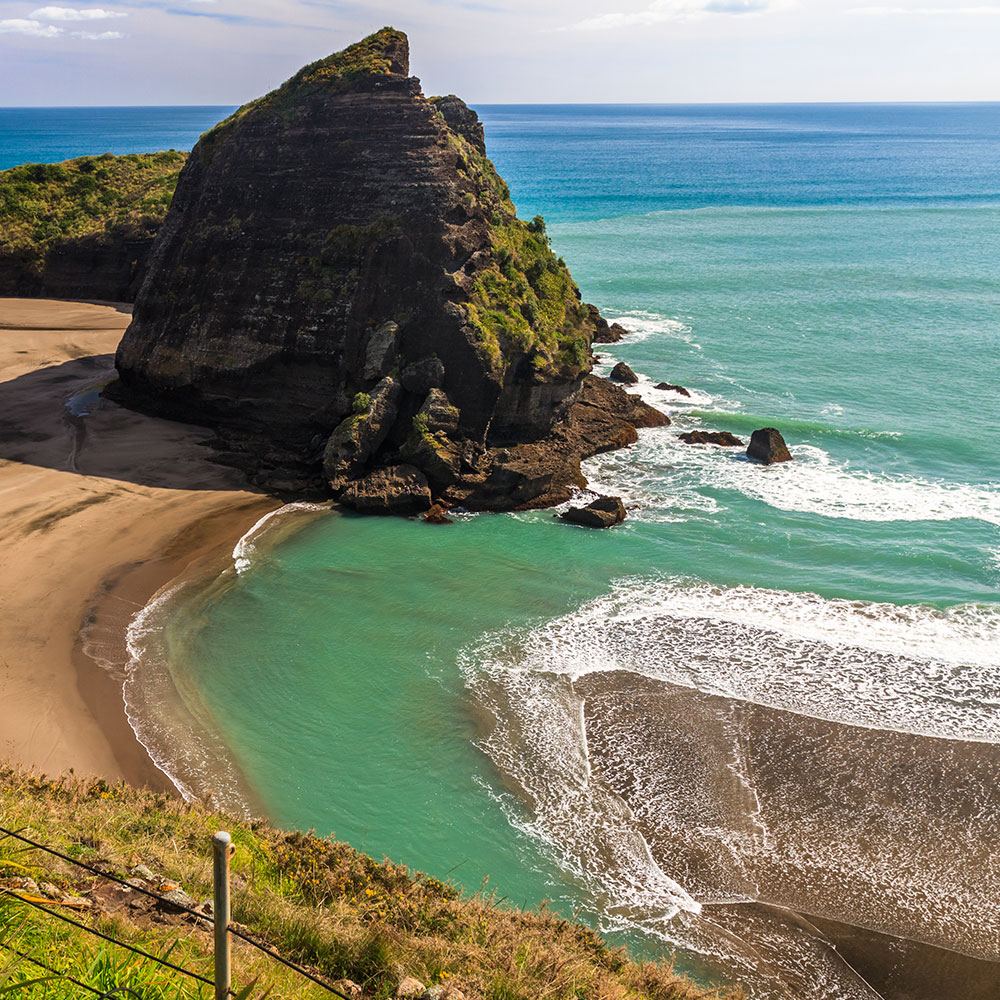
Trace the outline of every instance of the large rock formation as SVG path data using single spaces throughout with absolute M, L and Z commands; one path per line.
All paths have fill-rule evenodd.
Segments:
M 636 440 L 635 427 L 667 423 L 662 414 L 588 372 L 595 321 L 565 267 L 550 249 L 543 220 L 518 221 L 506 187 L 487 158 L 479 118 L 457 98 L 426 99 L 408 69 L 408 39 L 398 31 L 385 29 L 342 52 L 306 67 L 277 90 L 245 106 L 200 139 L 184 168 L 116 359 L 120 379 L 108 393 L 136 408 L 215 426 L 225 446 L 224 457 L 250 471 L 258 483 L 289 492 L 323 492 L 372 508 L 395 475 L 369 479 L 372 470 L 409 466 L 426 478 L 434 497 L 486 510 L 560 502 L 581 479 L 580 458 Z

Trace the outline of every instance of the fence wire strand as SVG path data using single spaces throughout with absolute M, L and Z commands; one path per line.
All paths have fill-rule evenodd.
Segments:
M 24 836 L 20 833 L 0 826 L 0 835 L 11 837 L 104 879 L 114 882 L 161 902 L 165 902 L 172 908 L 214 924 L 214 919 L 193 909 L 166 899 L 162 894 L 140 887 L 71 857 L 55 849 Z M 0 891 L 19 901 L 66 922 L 102 939 L 214 987 L 213 981 L 113 938 L 42 905 L 17 895 L 14 891 L 0 886 Z M 230 935 L 237 938 L 343 1000 L 352 1000 L 331 985 L 299 965 L 285 958 L 270 946 L 260 943 L 230 924 L 227 930 Z M 72 981 L 101 995 L 98 991 L 67 976 Z M 28 956 L 21 956 L 33 962 Z
M 37 842 L 19 833 L 0 826 L 0 834 L 11 837 L 93 874 L 160 901 L 164 900 L 163 894 L 134 885 L 126 880 L 100 870 L 92 866 L 71 857 L 55 849 Z M 213 922 L 213 917 L 200 913 L 192 908 L 166 900 L 171 908 L 187 913 L 197 918 Z
M 229 930 L 230 934 L 259 950 L 274 960 L 294 970 L 304 977 L 319 985 L 343 1000 L 351 1000 L 347 996 L 332 986 L 291 961 L 286 959 L 270 947 L 254 940 L 249 936 L 230 925 Z
M 79 922 L 65 915 L 33 901 L 19 896 L 12 889 L 2 888 L 0 892 L 18 901 L 76 927 L 103 940 L 191 978 L 195 979 L 209 986 L 215 987 L 214 981 L 131 945 L 113 938 L 94 928 Z

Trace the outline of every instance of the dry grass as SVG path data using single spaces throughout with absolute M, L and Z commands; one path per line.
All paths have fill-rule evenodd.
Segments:
M 526 912 L 496 905 L 489 897 L 464 897 L 452 886 L 388 862 L 377 862 L 344 844 L 225 817 L 166 796 L 100 782 L 87 785 L 70 780 L 51 781 L 0 769 L 0 822 L 89 863 L 101 861 L 123 876 L 138 862 L 181 884 L 193 896 L 203 900 L 211 893 L 211 833 L 227 828 L 234 839 L 234 919 L 285 955 L 333 980 L 346 978 L 363 985 L 367 997 L 391 997 L 403 976 L 413 976 L 428 985 L 446 986 L 472 1000 L 689 1000 L 699 997 L 737 997 L 734 993 L 705 991 L 664 964 L 634 962 L 621 949 L 611 949 L 589 928 L 545 911 Z M 210 976 L 210 933 L 185 921 L 164 925 L 152 917 L 115 914 L 116 930 L 150 950 L 173 945 L 186 964 Z M 18 853 L 9 838 L 0 842 L 0 885 L 23 873 L 17 865 L 31 865 L 36 881 L 48 880 L 74 893 L 86 893 L 96 880 L 41 852 Z M 234 949 L 238 986 L 257 978 L 257 991 L 271 990 L 271 997 L 314 997 L 322 992 L 243 945 Z M 30 942 L 66 965 L 75 949 L 93 958 L 94 947 L 45 918 L 30 915 Z M 154 988 L 146 984 L 142 997 L 183 998 L 208 996 L 167 977 Z M 10 929 L 24 907 L 8 902 L 0 909 L 0 923 Z M 61 997 L 60 984 L 40 984 L 30 996 Z

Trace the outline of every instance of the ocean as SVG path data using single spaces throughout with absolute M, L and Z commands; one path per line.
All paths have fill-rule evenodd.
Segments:
M 164 592 L 130 626 L 133 662 L 125 693 L 130 721 L 156 761 L 188 792 L 264 809 L 279 824 L 332 832 L 356 846 L 521 904 L 549 900 L 647 955 L 670 954 L 707 981 L 744 983 L 751 998 L 987 997 L 998 988 L 1000 769 L 1000 420 L 1000 105 L 481 106 L 489 150 L 525 219 L 539 213 L 587 299 L 632 332 L 622 343 L 598 347 L 601 374 L 623 359 L 641 376 L 635 390 L 672 417 L 671 427 L 643 431 L 636 446 L 587 461 L 592 488 L 624 497 L 630 518 L 608 533 L 569 526 L 546 512 L 459 516 L 446 528 L 290 506 L 247 533 L 221 574 Z M 0 110 L 0 163 L 189 145 L 228 109 Z M 679 431 L 725 429 L 745 440 L 762 425 L 782 430 L 795 461 L 767 469 L 749 464 L 740 450 L 681 444 Z M 686 386 L 691 396 L 654 388 L 661 380 Z

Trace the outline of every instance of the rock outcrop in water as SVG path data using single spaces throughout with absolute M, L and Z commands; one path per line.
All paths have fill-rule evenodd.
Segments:
M 689 390 L 682 386 L 675 384 L 664 382 L 660 382 L 655 387 L 656 389 L 664 391 L 672 391 L 686 397 L 690 397 L 690 393 Z
M 363 509 L 394 510 L 390 484 L 401 481 L 407 502 L 417 503 L 426 480 L 431 496 L 478 509 L 544 506 L 564 500 L 582 482 L 581 458 L 635 441 L 637 427 L 668 424 L 667 417 L 589 372 L 596 311 L 584 303 L 566 268 L 549 247 L 543 219 L 518 220 L 506 186 L 486 157 L 482 128 L 475 113 L 456 97 L 426 99 L 409 73 L 406 35 L 387 28 L 342 52 L 306 67 L 277 90 L 245 106 L 199 140 L 184 169 L 115 361 L 120 377 L 108 394 L 137 408 L 218 428 L 224 459 L 248 470 L 257 483 L 288 493 L 329 493 Z
M 570 507 L 560 515 L 563 520 L 583 526 L 595 528 L 609 528 L 621 523 L 626 519 L 626 510 L 619 496 L 599 496 L 594 500 L 582 507 Z
M 746 453 L 750 459 L 765 465 L 791 461 L 793 457 L 790 453 L 782 436 L 776 428 L 769 427 L 753 431 Z
M 636 384 L 638 381 L 638 377 L 628 365 L 623 362 L 618 362 L 613 368 L 610 373 L 609 378 L 613 381 L 626 384 Z
M 742 447 L 744 442 L 729 432 L 695 430 L 679 434 L 679 438 L 683 443 L 695 445 L 711 444 L 726 447 Z

